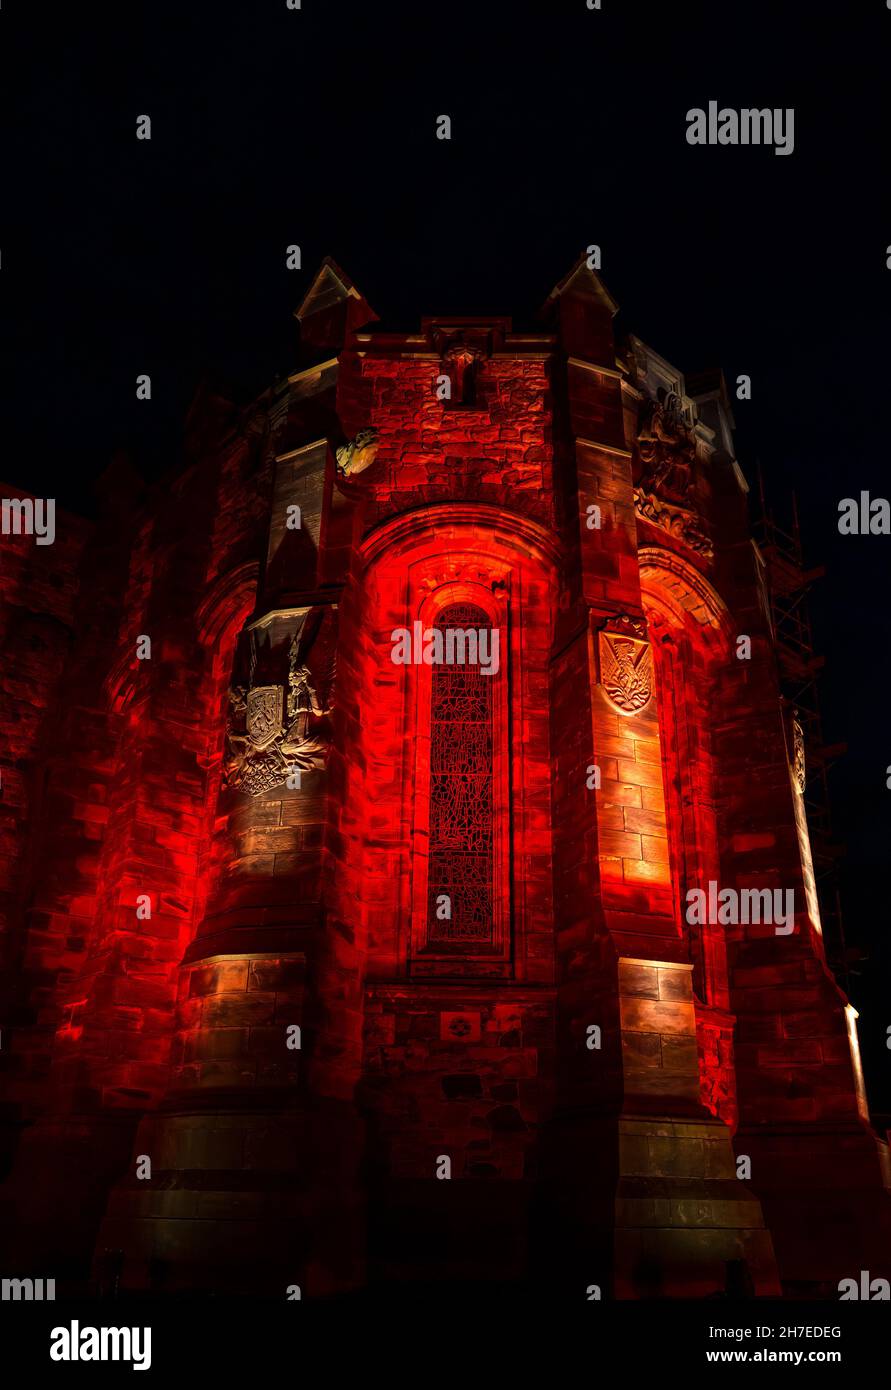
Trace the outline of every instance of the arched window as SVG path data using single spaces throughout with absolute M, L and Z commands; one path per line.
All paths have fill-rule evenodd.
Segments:
M 493 605 L 460 591 L 443 596 L 424 622 L 424 632 L 435 631 L 442 658 L 418 668 L 413 907 L 413 953 L 420 973 L 473 973 L 475 958 L 485 959 L 487 971 L 510 959 L 509 902 L 510 779 L 506 607 L 498 598 Z
M 494 683 L 499 677 L 485 674 L 479 664 L 440 664 L 432 667 L 428 884 L 427 882 L 428 943 L 439 946 L 491 945 L 493 939 L 495 874 L 494 856 L 495 802 L 493 746 L 494 734 Z M 486 632 L 490 652 L 492 624 L 487 614 L 473 604 L 461 603 L 444 608 L 433 625 L 445 634 L 447 630 Z

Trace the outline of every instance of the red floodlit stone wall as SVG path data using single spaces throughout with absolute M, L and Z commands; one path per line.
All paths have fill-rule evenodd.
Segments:
M 552 421 L 546 363 L 540 350 L 533 356 L 487 358 L 478 369 L 475 403 L 471 406 L 438 400 L 434 390 L 443 366 L 437 354 L 429 352 L 419 360 L 345 352 L 338 382 L 338 411 L 345 433 L 350 437 L 366 426 L 379 431 L 379 446 L 372 474 L 363 473 L 361 483 L 367 506 L 366 528 L 391 515 L 436 502 L 471 498 L 527 515 L 547 526 L 553 523 L 554 494 L 551 457 Z
M 38 548 L 33 537 L 12 534 L 0 537 L 0 969 L 0 998 L 8 1025 L 3 1049 L 5 1113 L 12 1118 L 31 1116 L 44 1104 L 53 1029 L 59 1018 L 59 995 L 82 958 L 95 901 L 95 852 L 107 818 L 105 750 L 95 720 L 81 708 L 82 745 L 68 757 L 59 735 L 77 688 L 72 672 L 82 665 L 76 641 L 79 607 L 84 599 L 80 572 L 93 527 L 81 520 L 57 511 L 55 544 Z M 27 495 L 4 485 L 4 498 L 23 498 Z M 36 864 L 42 863 L 36 903 L 33 895 Z
M 147 496 L 123 472 L 108 480 L 97 526 L 65 518 L 48 558 L 21 537 L 2 544 L 0 906 L 13 1037 L 1 1057 L 10 1081 L 10 1149 L 27 1119 L 7 1204 L 33 1213 L 63 1143 L 85 1177 L 80 1203 L 43 1203 L 47 1250 L 74 1204 L 70 1241 L 83 1265 L 93 1241 L 130 1287 L 250 1286 L 254 1267 L 325 1294 L 380 1278 L 516 1276 L 530 1265 L 533 1202 L 620 1297 L 645 1293 L 654 1268 L 660 1292 L 720 1292 L 728 1262 L 746 1261 L 759 1293 L 779 1288 L 758 1198 L 766 1192 L 777 1229 L 809 1143 L 824 1185 L 840 1145 L 858 1176 L 857 1219 L 866 1230 L 878 1167 L 852 1065 L 843 997 L 824 966 L 801 803 L 793 782 L 773 657 L 739 483 L 707 427 L 682 426 L 653 384 L 672 375 L 637 342 L 616 348 L 613 303 L 596 278 L 578 267 L 550 299 L 542 331 L 518 335 L 507 320 L 424 320 L 418 335 L 368 332 L 371 310 L 330 262 L 298 311 L 310 364 L 243 413 L 205 391 L 188 420 L 189 466 Z M 458 605 L 500 634 L 488 712 L 491 922 L 465 937 L 431 926 L 429 870 L 437 730 L 430 668 L 393 662 L 394 632 L 430 627 Z M 248 691 L 284 701 L 296 667 L 312 685 L 311 764 L 296 787 L 270 776 L 239 730 Z M 796 889 L 796 932 L 686 922 L 686 892 L 714 880 L 721 886 Z M 663 448 L 682 503 L 666 526 L 643 514 L 639 492 L 654 449 Z M 756 1162 L 752 1188 L 737 1181 L 730 1135 Z M 614 677 L 619 660 L 636 663 L 638 703 Z M 794 1280 L 811 1255 L 781 1237 Z M 136 1181 L 133 1158 L 151 1154 L 157 1181 Z M 737 660 L 738 635 L 752 635 L 752 661 Z M 151 638 L 151 660 L 137 660 L 139 638 Z M 691 508 L 705 529 L 689 544 Z
M 503 1178 L 485 1199 L 499 1238 L 491 1240 L 489 1267 L 515 1259 L 524 1240 L 527 1187 L 535 1173 L 535 1134 L 545 1114 L 553 1067 L 553 901 L 548 663 L 556 608 L 554 514 L 548 377 L 542 357 L 488 357 L 480 363 L 473 406 L 436 400 L 439 355 L 409 361 L 388 358 L 385 346 L 373 356 L 345 356 L 338 384 L 339 411 L 346 434 L 376 428 L 379 442 L 373 464 L 356 479 L 339 480 L 336 491 L 355 508 L 353 551 L 341 607 L 336 728 L 329 773 L 336 820 L 330 837 L 329 906 L 364 961 L 365 993 L 355 1020 L 361 1036 L 359 1102 L 369 1117 L 369 1159 L 377 1200 L 394 1250 L 411 1245 L 419 1208 L 428 1212 L 437 1162 L 447 1157 L 455 1179 Z M 392 663 L 392 631 L 434 621 L 435 612 L 457 601 L 487 612 L 500 634 L 500 672 L 493 680 L 495 737 L 502 754 L 497 808 L 504 851 L 495 873 L 504 926 L 494 948 L 449 955 L 429 948 L 426 938 L 424 779 L 429 776 L 430 683 L 427 669 Z M 486 1217 L 471 1189 L 464 1189 L 464 1202 L 437 1228 L 428 1247 L 431 1264 L 459 1269 L 458 1234 Z
M 718 801 L 723 879 L 726 886 L 793 889 L 795 894 L 795 932 L 778 937 L 770 924 L 725 927 L 730 972 L 731 1006 L 738 1019 L 735 1052 L 742 1125 L 761 1125 L 770 1120 L 857 1120 L 857 1102 L 841 992 L 824 965 L 818 919 L 807 891 L 807 873 L 798 832 L 790 760 L 771 651 L 753 575 L 750 549 L 732 556 L 737 584 L 731 589 L 737 632 L 754 638 L 751 662 L 730 661 L 720 672 L 715 695 L 723 716 L 717 724 L 716 748 L 720 772 Z
M 102 482 L 102 509 L 95 525 L 58 513 L 55 545 L 39 549 L 30 538 L 10 538 L 11 554 L 3 556 L 3 622 L 11 646 L 2 667 L 10 696 L 2 705 L 17 733 L 3 741 L 3 754 L 13 753 L 18 776 L 2 779 L 9 794 L 21 776 L 28 825 L 16 830 L 16 850 L 28 869 L 21 886 L 11 952 L 2 979 L 13 999 L 3 1053 L 4 1095 L 16 1123 L 33 1122 L 23 1133 L 17 1170 L 25 1187 L 32 1172 L 29 1218 L 59 1232 L 78 1207 L 70 1198 L 55 1212 L 50 1179 L 43 1197 L 37 1190 L 42 1145 L 61 1163 L 70 1137 L 73 1164 L 94 1185 L 106 1181 L 104 1161 L 117 1145 L 83 1117 L 139 1112 L 161 1098 L 168 1081 L 179 960 L 193 932 L 214 765 L 223 749 L 222 721 L 234 639 L 220 661 L 221 612 L 227 601 L 226 574 L 264 544 L 269 517 L 256 456 L 262 449 L 262 430 L 210 464 L 195 466 L 164 492 L 148 499 L 123 465 L 115 465 Z M 51 634 L 39 679 L 31 657 L 40 627 Z M 136 661 L 137 637 L 151 637 L 151 660 Z M 15 634 L 30 607 L 29 636 L 21 652 Z M 146 894 L 152 916 L 136 918 L 137 896 Z M 24 746 L 25 723 L 31 726 L 33 770 Z M 201 631 L 202 605 L 209 600 L 214 612 Z
M 120 1106 L 140 1108 L 157 1100 L 167 1084 L 179 962 L 195 930 L 196 909 L 203 901 L 198 870 L 206 840 L 208 806 L 215 794 L 223 741 L 221 725 L 237 628 L 254 601 L 249 579 L 239 592 L 217 578 L 265 539 L 266 510 L 261 476 L 252 503 L 244 498 L 244 471 L 253 451 L 244 447 L 225 457 L 217 470 L 201 466 L 184 475 L 135 534 L 116 644 L 121 663 L 105 689 L 115 741 L 110 787 L 109 823 L 100 854 L 96 905 L 85 965 L 72 987 L 65 1018 L 56 1038 L 57 1076 L 74 1108 Z M 151 659 L 137 660 L 137 641 L 143 634 L 151 639 Z M 150 916 L 137 916 L 139 901 L 147 897 Z M 196 614 L 211 609 L 204 629 L 196 625 Z
M 707 581 L 683 558 L 666 549 L 644 546 L 640 552 L 644 600 L 652 640 L 660 702 L 663 757 L 663 780 L 666 793 L 675 913 L 692 964 L 702 1101 L 708 1109 L 735 1130 L 738 1115 L 733 1057 L 734 1017 L 731 1012 L 724 929 L 719 924 L 688 925 L 685 916 L 687 890 L 722 881 L 716 806 L 719 784 L 711 716 L 716 671 L 731 660 L 729 613 Z
M 338 676 L 354 747 L 342 821 L 341 897 L 359 938 L 366 943 L 368 991 L 365 1034 L 368 1103 L 380 1095 L 391 1118 L 380 1131 L 395 1176 L 429 1177 L 439 1152 L 451 1156 L 454 1172 L 519 1170 L 535 1112 L 532 1095 L 541 1062 L 535 1051 L 551 1047 L 544 1007 L 499 988 L 499 982 L 526 982 L 546 987 L 553 983 L 552 901 L 547 665 L 550 637 L 552 567 L 536 528 L 510 523 L 494 508 L 491 519 L 456 505 L 415 513 L 410 524 L 370 533 L 361 585 L 344 599 L 345 631 L 359 606 L 366 644 L 352 648 Z M 411 626 L 430 595 L 439 593 L 491 607 L 495 594 L 503 645 L 493 687 L 503 691 L 507 705 L 496 714 L 509 754 L 507 796 L 496 809 L 513 844 L 500 887 L 510 905 L 507 936 L 493 951 L 469 950 L 451 958 L 426 946 L 423 848 L 417 841 L 415 778 L 425 773 L 412 753 L 429 737 L 429 688 L 419 668 L 393 664 L 391 631 Z M 400 1092 L 406 1099 L 394 1112 L 390 1108 Z

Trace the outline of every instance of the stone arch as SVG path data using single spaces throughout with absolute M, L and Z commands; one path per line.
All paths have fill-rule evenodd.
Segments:
M 199 640 L 208 650 L 218 646 L 232 628 L 239 630 L 251 613 L 255 605 L 260 576 L 260 569 L 257 561 L 248 561 L 218 577 L 204 599 L 197 612 L 196 623 Z
M 680 922 L 694 968 L 694 986 L 702 1094 L 705 1104 L 733 1128 L 737 1115 L 732 1057 L 734 1017 L 731 1013 L 724 929 L 718 925 L 690 926 L 684 911 L 687 891 L 720 880 L 720 846 L 716 806 L 719 790 L 711 732 L 711 713 L 715 706 L 716 673 L 732 658 L 732 625 L 728 609 L 710 582 L 679 554 L 655 546 L 640 550 L 640 573 L 643 605 L 647 615 L 656 673 L 672 875 Z
M 218 578 L 204 599 L 196 613 L 196 631 L 199 642 L 215 664 L 223 659 L 226 648 L 234 645 L 235 636 L 254 607 L 259 579 L 259 565 L 255 562 L 246 562 Z M 135 695 L 137 666 L 133 650 L 127 645 L 119 654 L 104 682 L 108 710 L 115 715 L 126 713 Z
M 535 748 L 542 767 L 548 764 L 547 666 L 552 638 L 557 551 L 553 537 L 536 524 L 489 504 L 437 504 L 389 519 L 366 536 L 342 605 L 333 784 L 340 788 L 333 841 L 343 846 L 343 861 L 332 877 L 341 912 L 368 947 L 370 973 L 390 978 L 410 974 L 483 974 L 490 978 L 525 977 L 531 953 L 539 963 L 543 952 L 527 953 L 527 925 L 544 919 L 529 904 L 548 876 L 550 792 L 547 779 L 530 773 Z M 429 666 L 392 664 L 392 633 L 426 622 L 446 601 L 476 604 L 499 622 L 505 691 L 502 731 L 511 791 L 504 814 L 509 817 L 514 852 L 503 856 L 510 878 L 504 890 L 505 910 L 514 930 L 504 929 L 496 950 L 469 954 L 459 966 L 419 947 L 417 920 L 419 858 L 423 836 L 416 823 L 416 788 L 422 773 L 415 752 L 425 739 L 425 709 L 429 725 Z M 535 872 L 525 877 L 514 865 L 534 861 Z
M 725 644 L 729 644 L 732 629 L 729 611 L 718 593 L 701 572 L 675 552 L 656 546 L 644 546 L 638 552 L 640 579 L 645 608 L 659 613 L 676 626 L 682 627 L 689 621 L 699 630 L 703 643 L 717 655 Z
M 556 564 L 559 558 L 559 549 L 553 535 L 540 525 L 523 515 L 493 504 L 480 502 L 456 503 L 449 502 L 416 509 L 388 519 L 368 533 L 361 544 L 360 552 L 366 567 L 386 550 L 402 547 L 435 528 L 438 536 L 447 539 L 459 531 L 484 530 L 498 536 L 510 547 L 523 550 L 530 556 Z
M 255 608 L 260 575 L 259 563 L 250 560 L 217 577 L 196 612 L 194 634 L 202 668 L 200 688 L 206 715 L 204 722 L 207 742 L 204 757 L 206 773 L 202 828 L 195 893 L 190 912 L 189 940 L 201 919 L 211 885 L 211 845 L 214 816 L 219 789 L 223 744 L 219 729 L 225 722 L 226 696 L 238 633 Z M 116 718 L 115 728 L 118 741 L 128 720 L 137 716 L 132 707 L 138 688 L 138 664 L 132 644 L 121 650 L 103 685 L 109 713 Z
M 206 775 L 204 813 L 190 935 L 191 940 L 201 922 L 218 877 L 218 857 L 214 852 L 214 827 L 220 790 L 225 738 L 221 731 L 226 727 L 228 693 L 238 636 L 255 609 L 260 575 L 259 565 L 255 561 L 245 563 L 219 576 L 196 613 L 196 634 L 204 652 L 207 689 L 207 745 L 205 755 Z

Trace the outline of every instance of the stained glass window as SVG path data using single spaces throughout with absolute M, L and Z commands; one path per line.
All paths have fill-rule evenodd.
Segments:
M 493 936 L 494 830 L 493 722 L 494 676 L 483 674 L 479 665 L 438 664 L 432 668 L 431 721 L 431 769 L 427 905 L 429 944 L 436 947 L 454 948 L 491 943 Z M 472 604 L 452 604 L 441 612 L 434 625 L 439 629 L 492 630 L 489 615 Z M 441 920 L 436 908 L 444 895 L 450 903 L 450 918 Z

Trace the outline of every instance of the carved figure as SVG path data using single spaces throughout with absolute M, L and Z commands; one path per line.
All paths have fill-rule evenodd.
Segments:
M 373 463 L 376 456 L 379 440 L 378 431 L 372 427 L 366 427 L 358 431 L 354 440 L 349 441 L 336 450 L 337 471 L 343 476 L 354 476 L 363 471 Z
M 281 685 L 235 686 L 229 692 L 229 716 L 227 722 L 227 751 L 223 771 L 223 786 L 228 789 L 242 788 L 255 796 L 283 782 L 291 771 L 307 771 L 323 767 L 328 747 L 327 732 L 312 723 L 330 713 L 330 707 L 323 704 L 315 690 L 309 668 L 298 662 L 299 641 L 296 635 L 290 644 L 287 699 Z M 286 710 L 287 725 L 282 719 Z
M 635 506 L 639 515 L 663 529 L 706 558 L 713 554 L 713 546 L 704 525 L 687 503 L 692 490 L 695 458 L 695 442 L 692 431 L 683 416 L 680 396 L 670 391 L 661 402 L 647 401 L 642 409 L 638 437 L 638 451 L 644 470 L 634 493 Z

